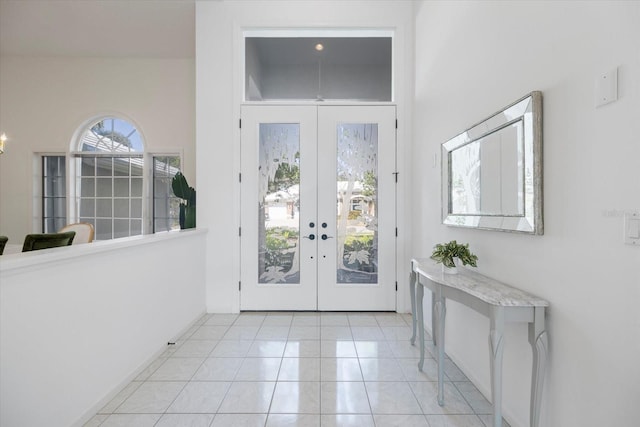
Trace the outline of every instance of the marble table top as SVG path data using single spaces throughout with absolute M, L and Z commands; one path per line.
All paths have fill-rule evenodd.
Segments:
M 544 307 L 549 307 L 549 302 L 536 296 L 498 281 L 465 267 L 457 267 L 458 274 L 447 274 L 443 273 L 441 265 L 428 258 L 421 259 L 413 259 L 414 269 L 417 273 L 423 275 L 432 281 L 442 285 L 457 289 L 474 296 L 479 299 L 489 304 L 499 306 L 503 306 Z

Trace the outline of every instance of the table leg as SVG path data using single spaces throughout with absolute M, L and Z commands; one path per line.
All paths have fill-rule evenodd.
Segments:
M 432 297 L 436 299 L 434 309 L 436 313 L 436 324 L 431 327 L 436 329 L 435 337 L 436 335 L 436 347 L 438 355 L 438 403 L 440 406 L 444 406 L 444 365 L 445 343 L 444 335 L 445 331 L 446 302 L 442 295 L 442 290 L 439 285 Z
M 412 335 L 410 341 L 412 345 L 415 345 L 417 320 L 416 322 L 416 301 L 415 288 L 416 274 L 413 268 L 413 263 L 411 263 L 411 269 L 409 285 L 410 285 L 411 308 L 412 312 Z
M 495 306 L 491 308 L 490 315 L 491 322 L 489 338 L 491 361 L 491 382 L 493 414 L 493 427 L 502 427 L 502 413 L 501 409 L 502 399 L 502 372 L 503 350 L 504 318 L 504 307 Z
M 532 381 L 531 388 L 530 427 L 538 427 L 539 423 L 539 416 L 543 384 L 546 368 L 548 342 L 548 338 L 545 326 L 545 307 L 535 307 L 534 316 L 534 322 L 529 324 L 529 341 L 532 347 L 533 355 Z
M 417 277 L 416 301 L 418 330 L 418 338 L 420 345 L 420 359 L 418 365 L 419 370 L 422 371 L 424 363 L 425 344 L 424 339 L 424 321 L 423 310 L 424 288 L 420 283 L 420 279 L 421 278 Z
M 436 329 L 437 319 L 435 304 L 436 303 L 435 298 L 435 294 L 431 293 L 431 318 L 432 338 L 434 346 L 437 345 Z

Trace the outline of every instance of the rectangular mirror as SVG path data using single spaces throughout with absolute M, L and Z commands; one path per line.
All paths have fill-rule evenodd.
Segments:
M 542 92 L 533 92 L 446 142 L 442 146 L 443 200 L 443 223 L 447 225 L 543 235 L 542 205 Z

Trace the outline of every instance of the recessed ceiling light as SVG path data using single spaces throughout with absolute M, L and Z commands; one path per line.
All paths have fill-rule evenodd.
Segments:
M 323 51 L 324 47 L 322 43 L 317 43 L 315 46 L 315 50 L 319 52 L 322 51 Z

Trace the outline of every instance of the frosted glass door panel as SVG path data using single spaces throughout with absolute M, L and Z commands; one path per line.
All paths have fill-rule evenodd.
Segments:
M 377 283 L 378 262 L 377 255 L 378 251 L 377 220 L 376 207 L 377 201 L 378 161 L 378 126 L 375 122 L 365 124 L 338 124 L 337 129 L 337 228 L 336 232 L 337 254 L 337 283 Z
M 258 283 L 299 283 L 300 277 L 300 234 L 299 209 L 300 171 L 300 124 L 260 123 L 259 128 L 259 178 L 258 209 Z

